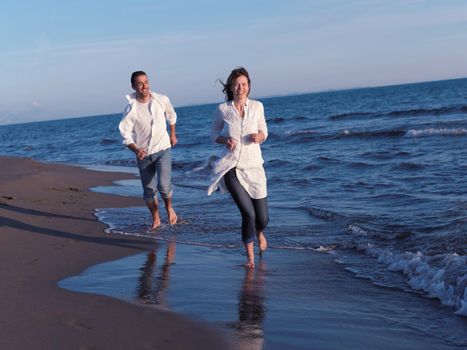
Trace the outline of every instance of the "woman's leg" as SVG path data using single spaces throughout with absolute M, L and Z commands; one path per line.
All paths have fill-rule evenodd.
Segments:
M 269 219 L 267 201 L 267 197 L 259 199 L 252 199 L 253 204 L 255 209 L 256 219 L 256 235 L 260 251 L 260 257 L 262 254 L 267 248 L 267 241 L 264 234 L 264 231 L 268 223 Z
M 235 167 L 224 175 L 224 181 L 226 186 L 242 215 L 242 240 L 245 246 L 246 251 L 248 258 L 247 266 L 253 268 L 254 266 L 254 260 L 253 243 L 256 232 L 256 217 L 254 205 L 252 200 L 247 192 L 237 179 Z

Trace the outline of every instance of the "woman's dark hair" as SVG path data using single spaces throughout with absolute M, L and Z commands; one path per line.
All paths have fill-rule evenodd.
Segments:
M 131 84 L 133 87 L 136 77 L 143 75 L 144 75 L 148 76 L 147 75 L 144 71 L 136 71 L 132 73 L 131 78 Z
M 223 83 L 220 79 L 219 81 L 223 86 L 223 90 L 222 90 L 226 97 L 226 101 L 232 101 L 233 99 L 233 93 L 231 89 L 232 86 L 235 80 L 236 79 L 241 76 L 245 76 L 247 78 L 248 82 L 249 88 L 251 87 L 251 83 L 248 71 L 244 68 L 240 67 L 233 70 L 232 71 L 227 79 L 226 83 Z

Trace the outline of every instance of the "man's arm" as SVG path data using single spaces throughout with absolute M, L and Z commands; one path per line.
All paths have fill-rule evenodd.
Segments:
M 172 147 L 176 145 L 178 141 L 176 135 L 176 124 L 174 123 L 169 125 L 170 129 L 170 142 Z
M 132 144 L 127 145 L 128 148 L 136 154 L 137 158 L 141 160 L 147 156 L 147 152 L 143 149 L 138 148 L 136 144 L 134 143 L 130 143 Z

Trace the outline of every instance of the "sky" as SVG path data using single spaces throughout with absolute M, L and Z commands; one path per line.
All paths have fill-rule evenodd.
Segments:
M 153 90 L 168 95 L 175 107 L 220 102 L 224 99 L 217 79 L 225 80 L 232 69 L 242 65 L 249 70 L 252 81 L 251 96 L 256 97 L 406 83 L 467 77 L 467 0 L 240 0 L 234 1 L 212 0 L 129 1 L 111 0 L 60 0 L 22 1 L 1 1 L 0 8 L 0 125 L 33 121 L 121 113 L 125 106 L 125 94 L 132 92 L 129 79 L 134 70 L 146 70 Z

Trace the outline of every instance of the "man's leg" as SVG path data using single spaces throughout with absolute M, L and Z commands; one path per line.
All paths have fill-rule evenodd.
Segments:
M 177 215 L 172 206 L 172 196 L 173 192 L 171 182 L 171 172 L 172 168 L 171 155 L 171 148 L 162 151 L 155 164 L 156 168 L 158 182 L 157 187 L 159 191 L 164 202 L 167 213 L 169 224 L 173 225 L 177 223 Z
M 154 198 L 154 201 L 146 201 L 147 206 L 152 216 L 153 220 L 153 222 L 151 226 L 151 230 L 154 230 L 161 225 L 160 215 L 159 214 L 158 207 L 158 203 L 157 198 Z
M 142 160 L 138 160 L 138 166 L 140 174 L 140 177 L 143 189 L 143 197 L 146 203 L 151 215 L 153 219 L 151 229 L 156 229 L 161 223 L 158 208 L 157 194 L 155 177 L 156 173 L 156 168 L 151 156 L 149 156 Z

